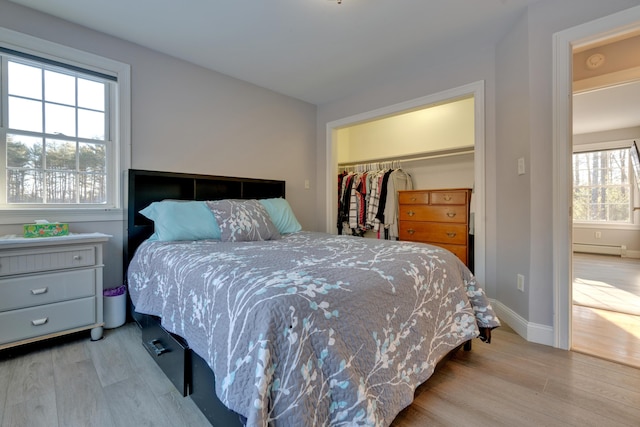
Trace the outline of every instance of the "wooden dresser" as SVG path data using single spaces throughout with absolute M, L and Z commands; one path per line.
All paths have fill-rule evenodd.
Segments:
M 471 189 L 455 189 L 419 190 L 399 191 L 399 240 L 428 243 L 442 247 L 452 252 L 470 268 L 469 239 L 469 210 L 471 195 Z
M 102 245 L 111 236 L 95 233 L 60 237 L 26 239 L 18 238 L 0 239 L 0 349 L 83 330 L 91 329 L 91 337 L 95 340 L 102 338 L 103 316 Z

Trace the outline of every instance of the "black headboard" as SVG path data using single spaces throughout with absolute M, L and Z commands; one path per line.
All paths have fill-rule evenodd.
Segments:
M 231 177 L 141 170 L 129 169 L 128 188 L 127 240 L 124 252 L 126 268 L 137 247 L 153 233 L 153 223 L 138 212 L 153 202 L 167 199 L 182 200 L 256 199 L 285 197 L 285 181 Z

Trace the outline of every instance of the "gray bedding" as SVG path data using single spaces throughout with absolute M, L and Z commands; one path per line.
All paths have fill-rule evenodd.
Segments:
M 299 231 L 275 241 L 228 243 L 216 241 L 178 242 L 145 242 L 138 249 L 128 269 L 129 292 L 138 312 L 160 316 L 166 329 L 185 338 L 193 350 L 209 363 L 216 377 L 216 392 L 223 404 L 247 418 L 248 426 L 389 425 L 400 410 L 412 402 L 415 388 L 431 376 L 437 362 L 453 348 L 479 335 L 478 326 L 492 328 L 500 325 L 484 293 L 466 267 L 453 254 L 434 246 L 416 243 L 385 241 Z

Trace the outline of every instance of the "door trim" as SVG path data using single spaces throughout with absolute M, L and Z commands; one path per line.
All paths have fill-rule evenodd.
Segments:
M 608 16 L 553 34 L 553 242 L 554 346 L 567 350 L 571 348 L 572 272 L 572 256 L 571 252 L 572 234 L 572 178 L 571 174 L 572 144 L 572 54 L 573 48 L 603 40 L 640 29 L 640 5 Z

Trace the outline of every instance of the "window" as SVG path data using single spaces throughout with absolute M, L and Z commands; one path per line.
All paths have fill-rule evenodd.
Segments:
M 108 124 L 110 120 L 109 109 L 109 81 L 90 77 L 61 68 L 47 66 L 31 61 L 8 59 L 6 63 L 8 87 L 7 93 L 6 174 L 6 204 L 107 204 L 107 146 L 114 144 L 109 139 Z
M 0 28 L 0 99 L 0 207 L 6 209 L 31 210 L 80 208 L 105 210 L 121 207 L 120 181 L 121 171 L 128 168 L 128 150 L 129 114 L 129 66 L 104 58 L 9 31 Z
M 629 152 L 629 147 L 625 148 L 573 153 L 573 220 L 579 222 L 612 223 L 622 224 L 632 222 L 632 191 L 630 175 L 631 174 Z

